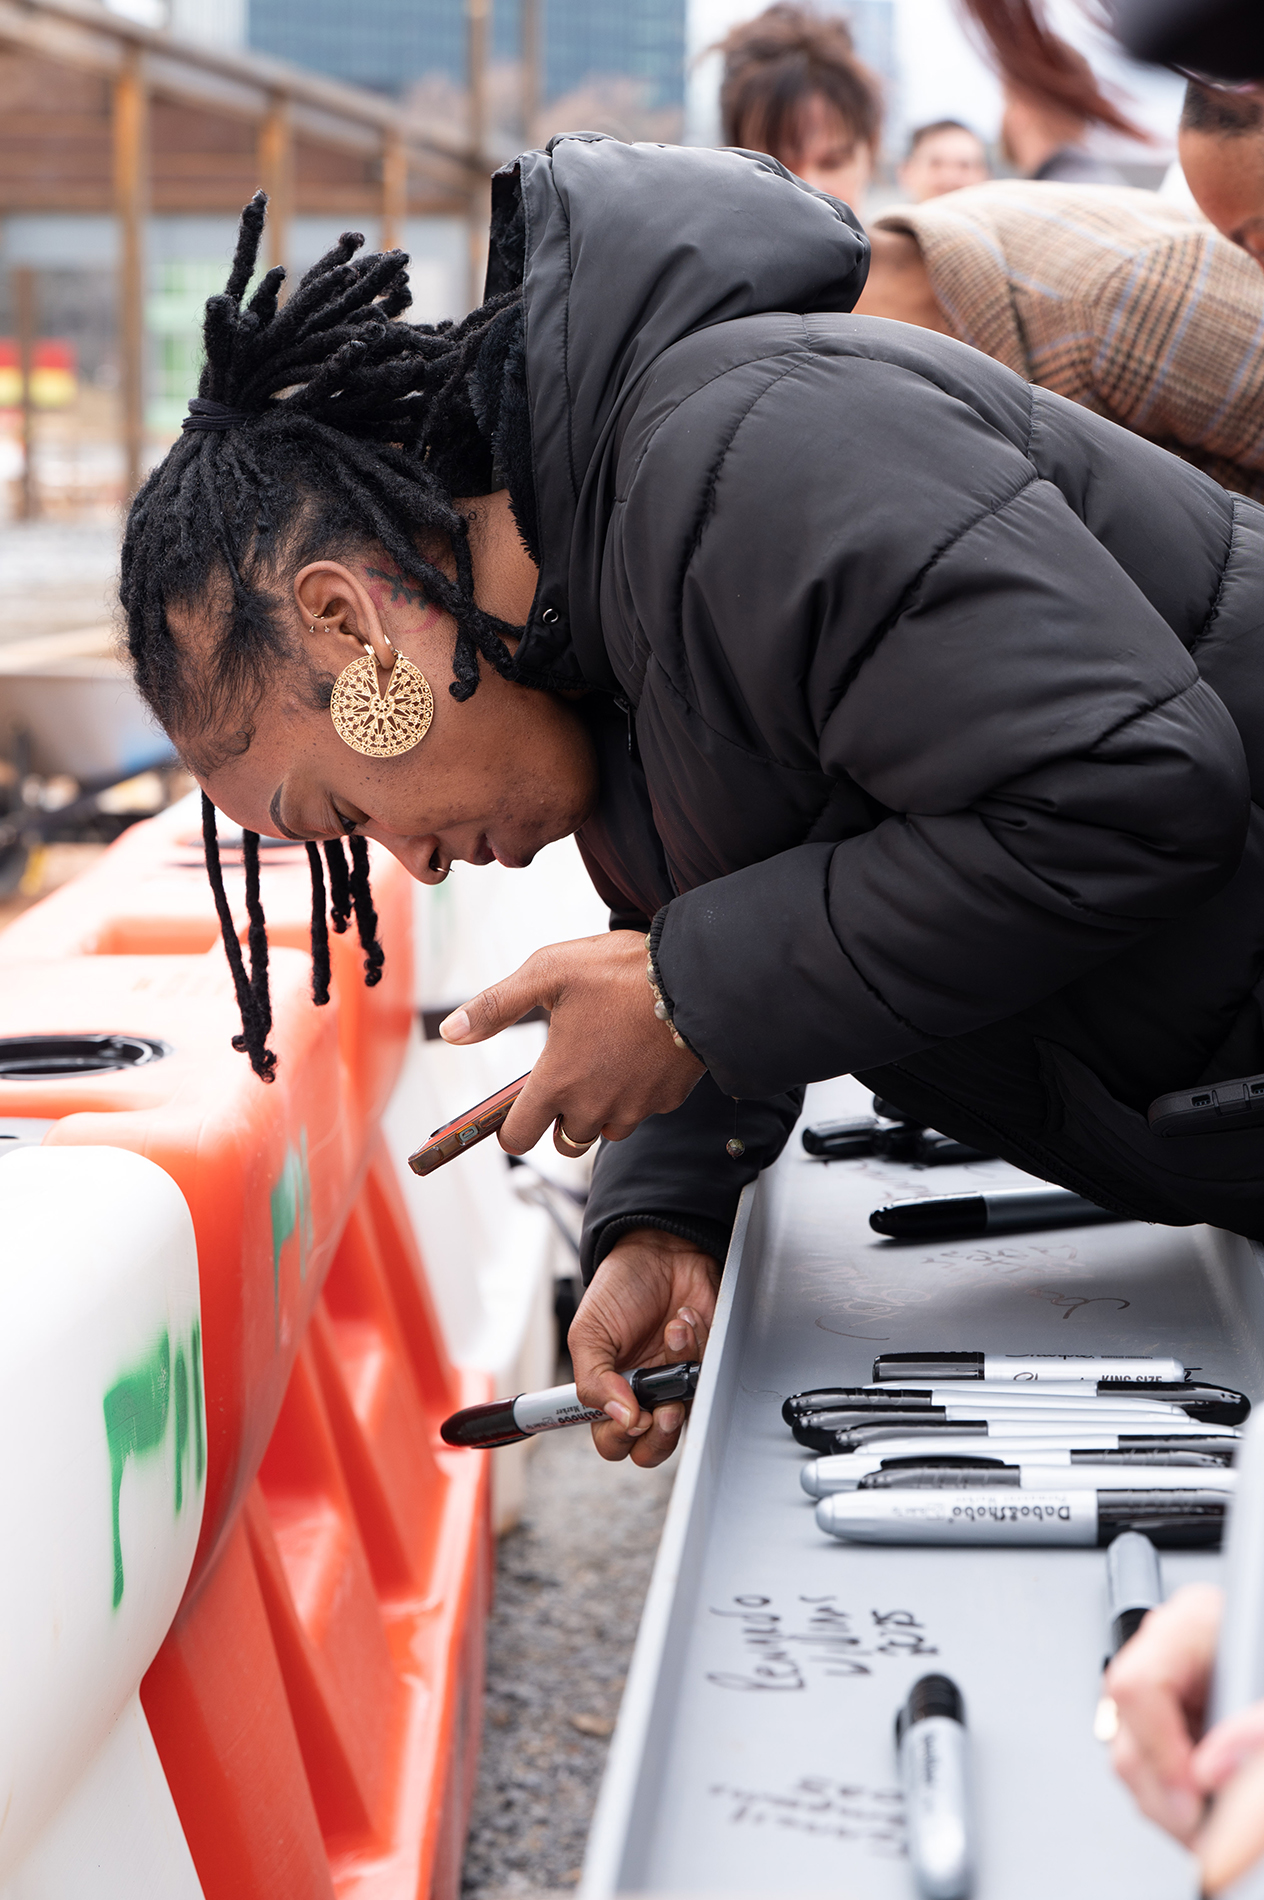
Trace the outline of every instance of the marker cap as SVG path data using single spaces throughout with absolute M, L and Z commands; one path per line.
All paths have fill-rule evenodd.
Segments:
M 441 1437 L 447 1445 L 464 1448 L 492 1448 L 517 1442 L 531 1435 L 519 1428 L 514 1411 L 516 1398 L 510 1397 L 463 1409 L 444 1420 L 440 1428 Z
M 963 1698 L 956 1684 L 945 1675 L 931 1674 L 921 1678 L 914 1684 L 904 1705 L 897 1713 L 895 1727 L 897 1745 L 902 1741 L 905 1731 L 917 1722 L 934 1717 L 945 1717 L 965 1726 L 965 1711 Z

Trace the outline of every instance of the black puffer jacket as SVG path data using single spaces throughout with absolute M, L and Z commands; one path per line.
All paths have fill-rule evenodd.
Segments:
M 1019 1163 L 1150 1220 L 1211 1219 L 1264 1237 L 1264 1131 L 1163 1142 L 1148 1134 L 1144 1106 L 1160 1091 L 1264 1067 L 1258 988 L 1264 961 L 1264 692 L 1264 512 L 1162 451 L 940 336 L 844 314 L 864 281 L 865 244 L 838 206 L 751 155 L 640 147 L 580 134 L 524 158 L 497 182 L 499 216 L 520 189 L 526 213 L 527 375 L 543 569 L 524 662 L 584 682 L 602 763 L 602 798 L 579 843 L 618 924 L 653 927 L 658 965 L 677 1023 L 711 1071 L 683 1107 L 600 1154 L 589 1219 L 589 1266 L 632 1224 L 661 1223 L 721 1252 L 740 1186 L 785 1140 L 805 1081 L 855 1071 L 945 1131 L 987 1136 Z M 736 1115 L 747 1161 L 725 1156 Z

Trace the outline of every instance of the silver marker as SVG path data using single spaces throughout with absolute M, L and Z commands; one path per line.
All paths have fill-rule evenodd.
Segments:
M 1159 1555 L 1150 1539 L 1139 1532 L 1127 1532 L 1116 1538 L 1106 1553 L 1109 1626 L 1104 1668 L 1135 1633 L 1150 1610 L 1163 1601 Z M 1117 1707 L 1112 1697 L 1104 1694 L 1098 1702 L 1093 1729 L 1095 1739 L 1103 1743 L 1111 1743 L 1118 1732 L 1119 1722 Z
M 1219 1544 L 1226 1514 L 1227 1494 L 1219 1490 L 1053 1489 L 1007 1493 L 1002 1487 L 955 1491 L 922 1490 L 856 1491 L 824 1497 L 815 1509 L 819 1529 L 844 1541 L 886 1545 L 1102 1547 L 1124 1530 L 1141 1529 L 1160 1547 L 1213 1547 Z
M 865 1492 L 916 1489 L 962 1490 L 999 1488 L 1007 1492 L 1060 1490 L 1093 1491 L 1217 1491 L 1231 1496 L 1237 1484 L 1237 1473 L 1228 1466 L 1181 1468 L 1165 1466 L 1134 1467 L 1127 1465 L 1069 1463 L 1057 1469 L 1029 1461 L 1024 1453 L 1015 1462 L 984 1469 L 973 1466 L 903 1460 L 865 1475 L 854 1489 Z
M 1088 1469 L 1114 1460 L 1143 1469 L 1198 1468 L 1196 1461 L 1212 1467 L 1230 1463 L 1239 1440 L 1236 1432 L 1211 1430 L 1196 1437 L 1158 1435 L 1148 1438 L 1110 1432 L 1091 1432 L 1063 1435 L 1060 1439 L 1030 1438 L 1022 1434 L 989 1439 L 981 1444 L 976 1436 L 944 1434 L 929 1440 L 924 1434 L 884 1441 L 870 1448 L 818 1458 L 800 1467 L 801 1488 L 813 1499 L 856 1489 L 864 1478 L 875 1472 L 909 1460 L 952 1459 L 987 1460 L 992 1469 L 998 1462 L 1052 1470 L 1074 1467 Z
M 895 1734 L 905 1798 L 909 1858 L 918 1894 L 925 1900 L 967 1900 L 972 1882 L 969 1812 L 968 1743 L 962 1697 L 955 1684 L 944 1675 L 929 1675 L 916 1682 L 896 1719 Z
M 951 1437 L 973 1436 L 985 1455 L 997 1440 L 1022 1438 L 1072 1444 L 1087 1435 L 1109 1443 L 1109 1434 L 1117 1434 L 1121 1443 L 1140 1438 L 1239 1438 L 1235 1428 L 1210 1426 L 1187 1418 L 1120 1418 L 1103 1416 L 1096 1434 L 1093 1426 L 1068 1419 L 974 1420 L 917 1419 L 905 1416 L 850 1425 L 823 1436 L 823 1442 L 814 1448 L 826 1455 L 844 1454 L 868 1447 L 873 1448 L 900 1440 L 920 1440 L 925 1448 Z

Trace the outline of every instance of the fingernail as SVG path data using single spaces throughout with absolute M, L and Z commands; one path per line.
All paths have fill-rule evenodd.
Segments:
M 678 1318 L 687 1326 L 694 1329 L 700 1328 L 701 1322 L 698 1315 L 691 1307 L 683 1306 L 678 1310 Z
M 673 1435 L 681 1429 L 684 1421 L 684 1406 L 679 1404 L 672 1404 L 658 1408 L 654 1416 L 661 1432 L 667 1435 Z
M 612 1400 L 605 1405 L 604 1410 L 608 1417 L 614 1422 L 625 1432 L 629 1432 L 630 1422 L 630 1415 L 626 1407 L 616 1401 Z
M 686 1326 L 678 1321 L 674 1321 L 667 1326 L 665 1333 L 665 1342 L 671 1352 L 685 1350 L 689 1342 L 689 1332 Z
M 470 1022 L 466 1010 L 458 1009 L 445 1018 L 439 1026 L 439 1034 L 445 1041 L 460 1041 L 470 1034 Z

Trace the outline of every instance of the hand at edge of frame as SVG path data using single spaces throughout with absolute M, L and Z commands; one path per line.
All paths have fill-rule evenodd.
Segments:
M 1193 1850 L 1199 1861 L 1202 1893 L 1213 1898 L 1232 1886 L 1264 1856 L 1264 1701 L 1223 1720 L 1197 1741 L 1208 1699 L 1223 1606 L 1222 1592 L 1208 1584 L 1182 1589 L 1148 1615 L 1134 1638 L 1119 1652 L 1106 1675 L 1104 1689 L 1115 1700 L 1120 1725 L 1114 1748 L 1114 1764 L 1145 1814 Z
M 679 1400 L 656 1408 L 652 1415 L 640 1409 L 621 1370 L 702 1359 L 715 1309 L 720 1270 L 715 1260 L 686 1240 L 661 1230 L 646 1227 L 622 1236 L 602 1262 L 584 1296 L 568 1336 L 578 1392 L 584 1405 L 607 1411 L 610 1422 L 592 1426 L 594 1444 L 602 1457 L 613 1462 L 629 1457 L 643 1469 L 660 1465 L 674 1452 L 687 1411 Z
M 1192 1769 L 1195 1742 L 1203 1721 L 1222 1607 L 1222 1593 L 1207 1584 L 1184 1588 L 1147 1614 L 1135 1636 L 1118 1652 L 1106 1673 L 1103 1689 L 1115 1702 L 1120 1725 L 1112 1749 L 1113 1764 L 1144 1814 L 1188 1847 L 1193 1844 L 1204 1815 L 1204 1796 Z

